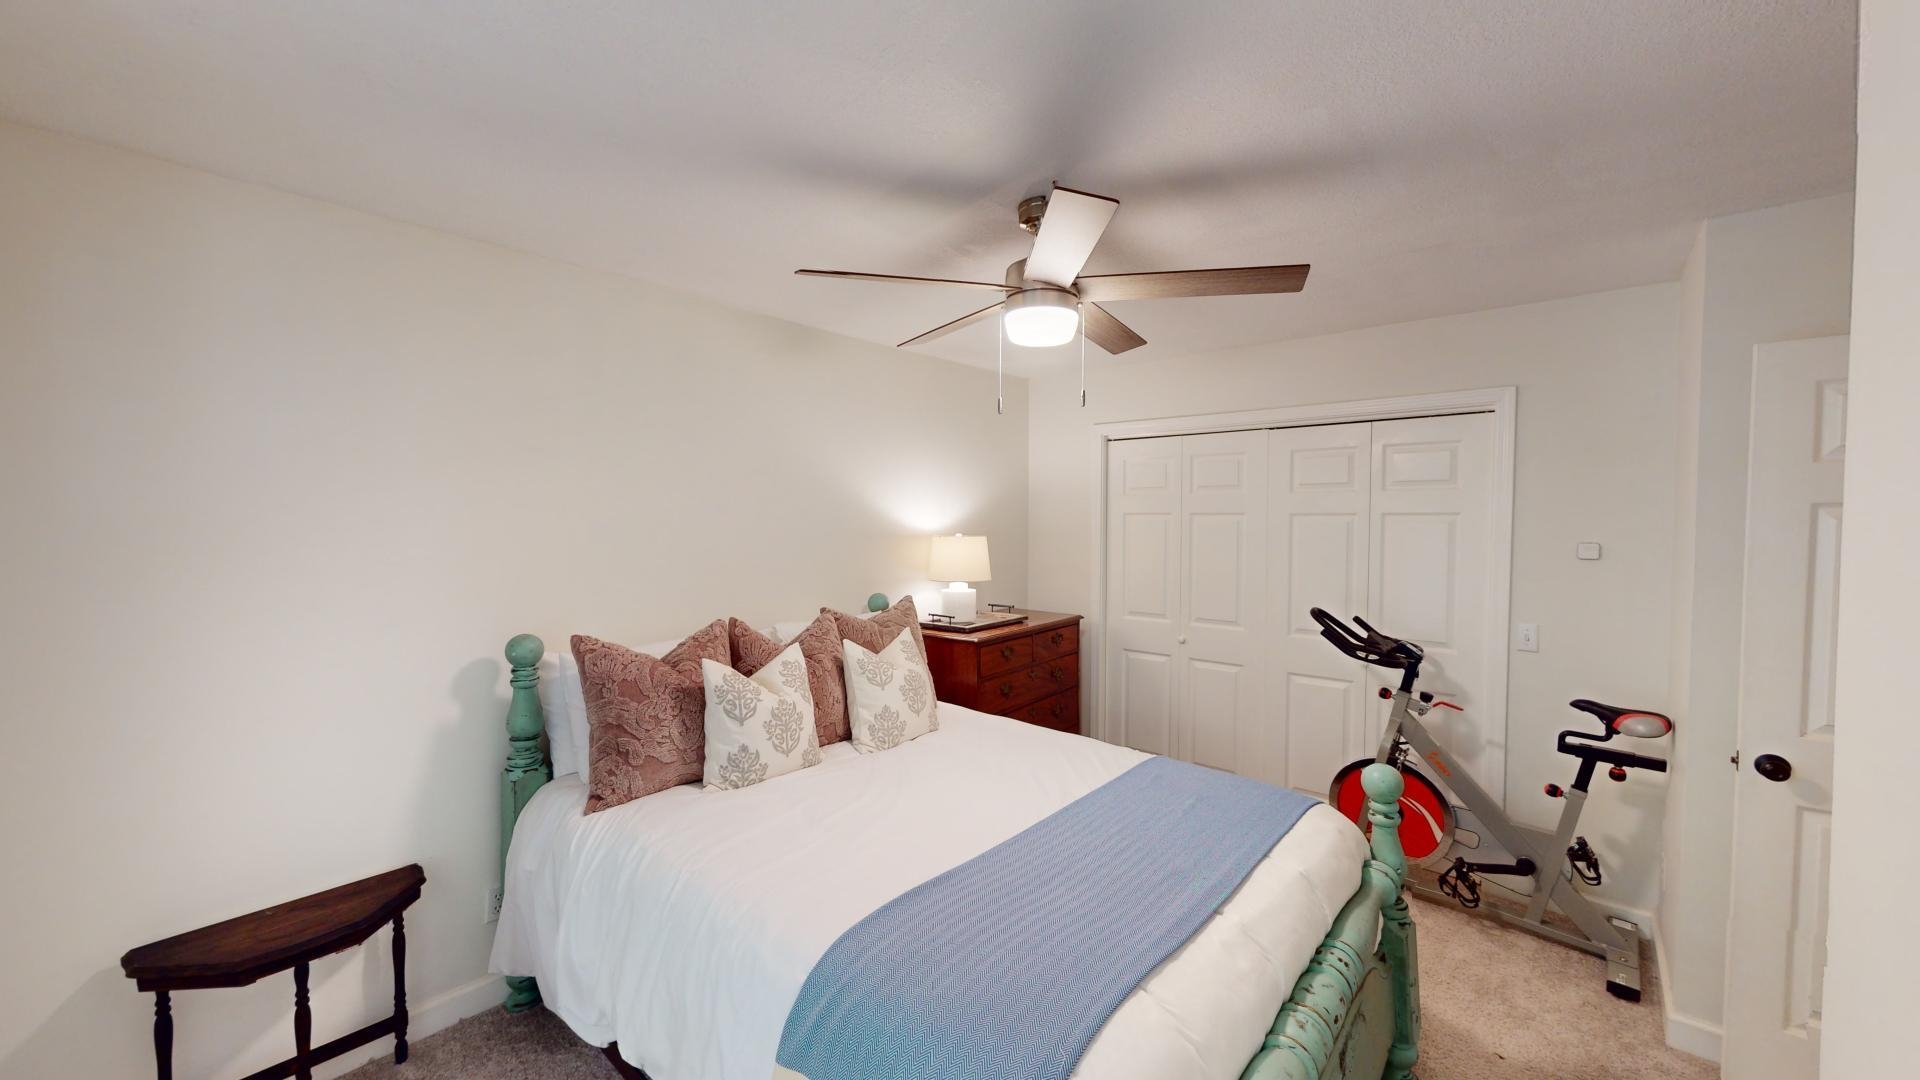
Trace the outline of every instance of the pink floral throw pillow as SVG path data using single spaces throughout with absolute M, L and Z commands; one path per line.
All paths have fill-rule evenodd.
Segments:
M 850 732 L 844 685 L 841 674 L 841 637 L 832 614 L 822 614 L 786 644 L 799 644 L 806 665 L 818 741 L 821 747 L 850 738 Z M 735 617 L 728 622 L 731 646 L 732 667 L 743 675 L 751 676 L 777 657 L 785 647 Z
M 589 725 L 588 780 L 590 793 L 585 812 L 592 813 L 678 785 L 700 781 L 703 775 L 705 699 L 701 660 L 712 660 L 725 664 L 729 659 L 727 623 L 718 620 L 690 635 L 663 658 L 655 658 L 609 642 L 577 634 L 570 641 L 579 669 Z
M 886 610 L 866 618 L 826 608 L 821 609 L 823 615 L 832 615 L 841 638 L 855 643 L 870 652 L 879 653 L 903 628 L 911 631 L 914 645 L 924 663 L 926 652 L 917 609 L 911 595 L 906 595 Z
M 886 610 L 866 618 L 822 607 L 821 618 L 831 618 L 835 626 L 837 639 L 852 642 L 868 652 L 879 654 L 895 638 L 908 631 L 912 636 L 912 646 L 921 664 L 928 663 L 916 607 L 911 596 L 906 595 Z M 832 663 L 833 676 L 845 695 L 845 665 L 840 643 L 836 639 Z M 843 702 L 841 723 L 851 736 L 850 704 Z

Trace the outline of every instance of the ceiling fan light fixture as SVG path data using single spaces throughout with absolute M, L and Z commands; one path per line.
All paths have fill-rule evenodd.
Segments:
M 1024 347 L 1053 347 L 1068 344 L 1080 329 L 1080 318 L 1076 297 L 1064 289 L 1028 289 L 1008 297 L 1003 321 L 1007 338 L 1013 344 Z

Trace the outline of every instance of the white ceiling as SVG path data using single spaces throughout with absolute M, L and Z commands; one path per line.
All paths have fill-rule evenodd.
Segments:
M 1616 0 L 1595 4 L 1495 0 L 1434 4 L 1389 0 L 890 3 L 880 0 L 795 3 L 473 0 L 225 0 L 0 0 L 0 114 L 421 224 L 687 289 L 812 326 L 891 344 L 980 306 L 974 292 L 793 278 L 800 266 L 996 280 L 1031 241 L 1013 225 L 1016 201 L 1056 180 L 1123 203 L 1088 273 L 1311 261 L 1314 275 L 1301 295 L 1121 302 L 1111 308 L 1152 342 L 1126 361 L 1493 307 L 1677 277 L 1699 219 L 1848 189 L 1853 170 L 1854 0 Z M 991 320 L 926 350 L 990 366 L 996 340 Z M 1072 363 L 1069 348 L 1008 351 L 1013 371 Z

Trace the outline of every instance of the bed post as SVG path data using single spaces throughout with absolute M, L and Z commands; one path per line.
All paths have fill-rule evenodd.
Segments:
M 504 653 L 510 665 L 511 700 L 505 721 L 509 747 L 502 778 L 501 827 L 501 886 L 504 890 L 505 863 L 517 818 L 533 794 L 552 778 L 552 770 L 540 741 L 545 722 L 538 694 L 538 664 L 545 650 L 541 639 L 531 634 L 520 634 L 508 641 Z M 510 1012 L 522 1012 L 539 1005 L 540 999 L 534 978 L 522 976 L 508 976 L 505 1008 Z
M 1363 874 L 1379 898 L 1382 918 L 1381 944 L 1392 978 L 1394 1034 L 1388 1059 L 1387 1080 L 1412 1080 L 1420 1027 L 1416 935 L 1403 889 L 1408 870 L 1397 832 L 1402 816 L 1398 803 L 1405 784 L 1397 768 L 1377 762 L 1362 771 L 1362 785 L 1368 796 L 1369 842 L 1373 856 Z

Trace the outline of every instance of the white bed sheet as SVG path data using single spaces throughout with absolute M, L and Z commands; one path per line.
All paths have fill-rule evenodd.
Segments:
M 823 764 L 746 789 L 719 792 L 684 786 L 584 817 L 585 789 L 576 776 L 555 780 L 531 799 L 516 828 L 491 966 L 494 973 L 536 976 L 546 1006 L 594 1046 L 618 1040 L 623 1056 L 659 1080 L 768 1080 L 787 1013 L 810 969 L 840 934 L 893 897 L 1007 839 L 1144 759 L 1139 752 L 941 703 L 941 729 L 893 751 L 861 756 L 844 743 L 829 747 Z M 1090 1045 L 1074 1076 L 1088 1080 L 1230 1080 L 1240 1075 L 1337 912 L 1358 886 L 1366 847 L 1360 832 L 1329 806 L 1311 809 L 1210 921 L 1128 998 Z

